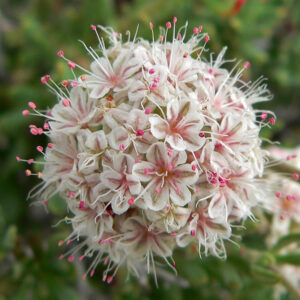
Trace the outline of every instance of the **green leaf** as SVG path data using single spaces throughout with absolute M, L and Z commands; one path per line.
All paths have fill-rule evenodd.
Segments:
M 274 246 L 272 247 L 271 251 L 273 252 L 277 252 L 283 248 L 291 244 L 292 243 L 300 243 L 300 233 L 292 233 L 287 235 L 286 235 L 280 238 Z
M 277 255 L 275 256 L 276 262 L 281 263 L 283 263 L 295 265 L 300 265 L 300 253 L 292 253 L 288 254 L 282 255 Z
M 259 266 L 255 264 L 255 265 L 252 266 L 252 272 L 255 277 L 258 277 L 269 283 L 275 283 L 279 281 L 280 281 L 281 278 L 280 275 L 275 272 L 274 272 L 267 268 Z

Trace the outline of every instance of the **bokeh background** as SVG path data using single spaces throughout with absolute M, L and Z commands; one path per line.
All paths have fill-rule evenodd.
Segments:
M 34 137 L 29 134 L 28 126 L 32 123 L 41 125 L 43 121 L 30 117 L 24 118 L 21 113 L 29 101 L 35 101 L 42 109 L 55 103 L 55 99 L 40 82 L 40 77 L 49 73 L 57 82 L 69 77 L 69 69 L 56 55 L 57 50 L 63 49 L 67 57 L 85 66 L 89 66 L 89 59 L 78 39 L 84 40 L 88 44 L 96 46 L 97 42 L 90 25 L 99 24 L 110 26 L 123 33 L 128 29 L 134 32 L 138 23 L 140 35 L 150 40 L 149 20 L 155 25 L 164 25 L 176 15 L 179 25 L 189 21 L 190 29 L 201 24 L 210 37 L 209 48 L 217 54 L 226 44 L 229 48 L 226 57 L 251 62 L 251 67 L 245 74 L 245 79 L 255 79 L 261 75 L 267 76 L 270 89 L 274 95 L 273 101 L 259 106 L 275 110 L 278 120 L 272 130 L 262 132 L 265 137 L 281 141 L 284 146 L 291 147 L 300 143 L 300 70 L 300 0 L 282 0 L 166 0 L 84 0 L 1 0 L 0 5 L 0 214 L 0 299 L 198 299 L 273 299 L 279 281 L 255 272 L 246 251 L 262 253 L 266 250 L 264 239 L 264 222 L 246 224 L 248 229 L 247 234 L 239 241 L 241 248 L 227 243 L 229 257 L 226 262 L 211 258 L 200 259 L 193 248 L 186 252 L 177 251 L 176 259 L 180 277 L 160 279 L 160 289 L 155 289 L 152 280 L 139 285 L 135 278 L 127 278 L 126 270 L 122 270 L 110 286 L 101 281 L 101 266 L 93 278 L 83 281 L 81 277 L 85 266 L 78 263 L 73 264 L 57 259 L 62 250 L 57 246 L 57 242 L 68 234 L 70 228 L 63 224 L 53 227 L 66 213 L 64 204 L 59 197 L 50 200 L 48 213 L 43 208 L 30 205 L 26 198 L 28 191 L 39 181 L 34 178 L 25 176 L 24 170 L 28 167 L 16 163 L 16 155 L 28 158 L 37 156 L 36 145 L 46 143 L 45 137 Z M 283 293 L 280 299 L 295 299 L 288 293 Z

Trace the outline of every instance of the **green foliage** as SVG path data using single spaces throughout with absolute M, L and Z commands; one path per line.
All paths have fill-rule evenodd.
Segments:
M 210 48 L 217 53 L 226 44 L 229 48 L 227 57 L 251 61 L 251 67 L 245 74 L 246 79 L 255 79 L 261 75 L 266 76 L 275 100 L 262 106 L 276 111 L 281 121 L 277 123 L 274 131 L 264 130 L 263 135 L 268 138 L 280 139 L 289 147 L 299 142 L 299 87 L 300 77 L 299 66 L 300 37 L 298 33 L 300 17 L 299 0 L 248 0 L 239 12 L 233 15 L 232 10 L 235 1 L 209 0 L 194 1 L 190 0 L 151 1 L 143 0 L 89 0 L 85 1 L 71 0 L 64 1 L 56 0 L 7 0 L 2 2 L 0 12 L 0 97 L 0 153 L 1 161 L 0 186 L 0 299 L 127 299 L 263 299 L 273 299 L 274 283 L 283 282 L 274 267 L 285 263 L 299 265 L 299 253 L 279 253 L 294 242 L 299 243 L 299 233 L 282 237 L 272 249 L 268 249 L 264 241 L 267 232 L 262 230 L 258 233 L 259 224 L 247 223 L 248 232 L 241 241 L 241 249 L 227 242 L 228 258 L 225 262 L 214 258 L 199 258 L 197 253 L 178 251 L 175 257 L 180 278 L 172 277 L 167 280 L 159 279 L 160 288 L 156 289 L 152 281 L 140 286 L 133 277 L 126 281 L 127 273 L 123 269 L 109 288 L 101 280 L 101 266 L 92 279 L 81 281 L 82 266 L 57 259 L 60 253 L 57 243 L 69 234 L 70 228 L 62 223 L 56 228 L 51 227 L 66 215 L 65 208 L 58 196 L 50 200 L 48 214 L 43 207 L 32 206 L 26 199 L 28 191 L 39 181 L 24 176 L 25 166 L 17 165 L 15 155 L 28 158 L 37 156 L 34 145 L 47 143 L 44 137 L 32 137 L 28 132 L 28 125 L 37 121 L 39 126 L 43 122 L 30 117 L 22 118 L 21 112 L 30 100 L 34 100 L 42 108 L 50 106 L 56 101 L 53 96 L 40 82 L 40 77 L 49 72 L 58 81 L 70 76 L 68 68 L 56 55 L 57 50 L 63 49 L 67 57 L 87 67 L 89 59 L 78 39 L 84 40 L 87 44 L 96 45 L 96 39 L 89 25 L 94 24 L 108 25 L 123 33 L 128 29 L 134 31 L 139 23 L 139 34 L 150 40 L 149 21 L 162 26 L 175 15 L 178 19 L 178 25 L 183 25 L 187 19 L 191 27 L 202 25 L 211 37 Z M 294 299 L 291 293 L 286 293 L 281 299 Z
M 300 244 L 300 233 L 296 232 L 297 233 L 292 233 L 284 236 L 279 239 L 278 240 L 276 244 L 272 247 L 272 251 L 275 252 L 276 252 L 289 245 L 293 243 Z

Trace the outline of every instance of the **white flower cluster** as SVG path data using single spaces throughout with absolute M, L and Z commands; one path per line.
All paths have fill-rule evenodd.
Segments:
M 294 172 L 300 170 L 300 147 L 293 149 L 286 149 L 274 146 L 269 148 L 269 152 L 271 153 L 275 160 L 273 164 L 280 163 L 279 166 L 282 165 L 282 161 L 285 161 L 286 169 L 292 173 L 290 177 L 285 177 L 286 173 L 270 172 L 268 175 L 268 180 L 270 183 L 270 190 L 264 202 L 264 207 L 273 214 L 275 232 L 286 231 L 290 225 L 291 220 L 300 225 L 300 186 L 297 180 L 299 180 L 299 174 Z M 290 171 L 289 168 L 293 168 Z M 276 196 L 274 200 L 274 195 Z
M 55 92 L 59 101 L 46 115 L 48 120 L 43 129 L 31 125 L 31 133 L 36 134 L 46 133 L 51 140 L 44 154 L 45 162 L 43 172 L 39 174 L 43 182 L 37 193 L 45 201 L 58 192 L 65 198 L 72 215 L 68 220 L 72 224 L 73 232 L 66 240 L 68 245 L 74 242 L 75 246 L 63 256 L 72 261 L 79 250 L 84 251 L 80 258 L 95 255 L 87 273 L 94 274 L 95 267 L 101 262 L 108 265 L 102 279 L 111 282 L 119 267 L 126 264 L 129 269 L 137 273 L 141 265 L 155 274 L 155 259 L 164 261 L 175 270 L 172 254 L 175 247 L 185 247 L 192 243 L 198 244 L 199 254 L 225 256 L 224 241 L 231 238 L 231 227 L 251 216 L 251 210 L 262 198 L 261 182 L 256 179 L 263 176 L 265 152 L 261 149 L 260 128 L 274 123 L 274 117 L 269 118 L 267 113 L 255 110 L 252 105 L 257 102 L 269 100 L 270 96 L 261 78 L 252 83 L 242 81 L 242 72 L 249 67 L 248 61 L 239 70 L 238 65 L 230 72 L 223 68 L 225 48 L 215 59 L 204 60 L 201 55 L 209 39 L 209 35 L 201 33 L 202 27 L 194 28 L 190 38 L 186 39 L 187 25 L 175 31 L 176 17 L 172 24 L 168 22 L 165 30 L 161 28 L 159 38 L 155 41 L 152 23 L 153 42 L 134 37 L 124 42 L 121 35 L 108 28 L 91 25 L 99 40 L 99 49 L 93 49 L 84 45 L 93 59 L 88 71 L 65 57 L 63 52 L 59 50 L 58 55 L 66 60 L 75 77 L 56 86 L 49 75 L 42 77 L 42 82 Z M 110 46 L 106 49 L 103 38 L 98 37 L 99 31 L 105 32 L 110 40 Z M 36 115 L 40 113 L 31 101 L 29 105 Z M 166 38 L 172 27 L 173 31 L 171 42 Z M 37 149 L 43 153 L 43 146 Z M 75 74 L 78 69 L 84 72 Z M 23 114 L 30 114 L 27 109 Z

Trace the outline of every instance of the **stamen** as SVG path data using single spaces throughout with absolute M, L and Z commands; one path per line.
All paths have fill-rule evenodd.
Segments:
M 43 84 L 47 84 L 47 82 L 50 78 L 50 75 L 46 75 L 41 77 L 41 81 Z
M 79 210 L 83 210 L 85 208 L 85 204 L 84 201 L 80 201 L 79 206 Z
M 22 112 L 23 116 L 28 116 L 30 113 L 30 111 L 28 110 L 23 110 Z
M 43 152 L 44 148 L 42 146 L 38 146 L 36 147 L 37 151 L 42 152 Z
M 64 54 L 63 50 L 59 50 L 57 53 L 57 54 L 59 57 L 63 57 L 64 55 Z
M 134 203 L 134 198 L 130 198 L 128 201 L 129 206 L 130 205 L 133 205 Z
M 264 114 L 263 112 L 260 116 L 262 120 L 266 120 L 268 116 L 268 114 L 264 112 Z
M 143 136 L 144 135 L 144 131 L 140 129 L 138 129 L 136 133 L 136 136 Z
M 66 88 L 68 88 L 70 84 L 69 81 L 65 80 L 64 80 L 60 83 Z
M 273 125 L 275 124 L 275 120 L 272 116 L 269 120 L 270 124 Z
M 36 104 L 33 102 L 28 102 L 28 106 L 32 109 L 35 110 L 36 108 Z
M 68 261 L 71 262 L 73 262 L 75 258 L 72 254 L 71 256 L 68 257 Z
M 70 61 L 69 60 L 67 64 L 71 69 L 75 69 L 76 66 L 74 62 Z
M 70 106 L 70 101 L 69 100 L 65 98 L 65 99 L 62 100 L 63 105 L 66 107 Z
M 72 87 L 74 88 L 78 86 L 78 82 L 76 81 L 72 81 L 71 84 Z
M 157 87 L 157 85 L 155 84 L 151 84 L 150 87 L 151 92 L 152 91 L 156 89 Z
M 250 62 L 248 61 L 246 61 L 243 66 L 244 66 L 245 69 L 248 69 L 250 66 Z

